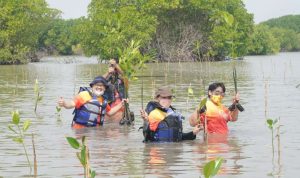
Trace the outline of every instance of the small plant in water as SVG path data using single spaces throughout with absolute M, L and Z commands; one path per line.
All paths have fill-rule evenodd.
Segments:
M 25 135 L 25 133 L 28 129 L 31 123 L 30 120 L 26 120 L 22 123 L 20 120 L 20 116 L 18 111 L 13 111 L 12 114 L 12 119 L 11 124 L 8 125 L 9 130 L 11 130 L 15 134 L 13 137 L 13 141 L 17 142 L 18 143 L 22 144 L 26 157 L 28 164 L 30 168 L 30 173 L 31 171 L 31 163 L 30 163 L 26 147 L 24 143 Z
M 96 172 L 91 170 L 90 168 L 89 157 L 89 150 L 87 145 L 86 144 L 85 136 L 83 136 L 82 139 L 82 143 L 80 144 L 75 138 L 71 137 L 66 137 L 67 140 L 71 147 L 72 147 L 77 150 L 79 150 L 81 151 L 76 153 L 77 157 L 82 165 L 84 169 L 84 177 L 87 178 L 94 178 L 96 174 Z
M 35 96 L 35 107 L 34 111 L 36 112 L 38 103 L 42 100 L 42 96 L 40 96 L 40 89 L 41 89 L 39 85 L 38 79 L 36 79 L 35 82 L 34 90 Z
M 270 118 L 266 120 L 268 127 L 271 131 L 272 140 L 272 144 L 273 158 L 274 156 L 274 130 L 275 126 L 278 121 L 278 119 L 272 119 Z
M 57 106 L 56 107 L 56 112 L 57 120 L 61 120 L 61 107 Z
M 218 158 L 216 159 L 211 161 L 205 164 L 203 168 L 203 174 L 205 178 L 211 178 L 215 176 L 218 172 L 222 164 L 223 160 L 223 158 Z

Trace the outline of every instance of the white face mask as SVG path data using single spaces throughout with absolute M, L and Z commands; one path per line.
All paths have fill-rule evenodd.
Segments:
M 104 93 L 104 91 L 92 91 L 94 92 L 92 93 L 98 97 L 102 96 Z

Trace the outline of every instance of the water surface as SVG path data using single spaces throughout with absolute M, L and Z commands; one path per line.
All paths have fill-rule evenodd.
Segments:
M 73 149 L 67 143 L 65 137 L 70 136 L 79 138 L 83 135 L 87 136 L 89 146 L 91 154 L 91 168 L 96 171 L 98 177 L 200 177 L 203 165 L 210 160 L 220 157 L 225 159 L 218 177 L 272 177 L 293 177 L 297 174 L 300 167 L 298 161 L 300 146 L 300 132 L 298 119 L 300 98 L 300 88 L 295 88 L 300 82 L 300 53 L 281 53 L 275 56 L 256 56 L 246 57 L 244 61 L 230 62 L 148 64 L 146 69 L 139 73 L 139 80 L 130 82 L 130 108 L 135 112 L 136 120 L 135 125 L 130 127 L 119 125 L 115 123 L 105 123 L 104 127 L 75 130 L 71 129 L 72 110 L 62 110 L 60 120 L 55 113 L 56 102 L 60 95 L 71 100 L 81 86 L 87 86 L 95 76 L 103 74 L 108 66 L 104 64 L 98 64 L 95 58 L 73 57 L 49 57 L 44 59 L 39 63 L 31 63 L 27 65 L 7 66 L 0 66 L 0 165 L 0 177 L 28 177 L 29 171 L 21 145 L 11 141 L 11 132 L 6 128 L 11 119 L 10 111 L 18 109 L 22 119 L 32 119 L 32 125 L 29 129 L 29 133 L 34 133 L 35 137 L 39 177 L 83 177 L 83 171 Z M 208 139 L 208 143 L 203 142 L 202 133 L 198 135 L 196 140 L 177 143 L 151 144 L 143 144 L 142 132 L 137 130 L 142 124 L 138 111 L 151 100 L 156 87 L 166 85 L 174 89 L 176 97 L 174 105 L 184 116 L 188 117 L 198 105 L 200 93 L 213 81 L 223 81 L 227 87 L 225 104 L 229 106 L 234 90 L 232 76 L 232 65 L 236 65 L 238 76 L 238 88 L 241 94 L 241 102 L 246 110 L 240 114 L 237 122 L 229 123 L 230 134 L 226 137 L 212 137 Z M 265 122 L 265 118 L 280 118 L 280 145 L 275 138 L 275 152 L 273 158 L 272 153 L 271 133 Z M 42 102 L 38 105 L 37 114 L 34 113 L 34 98 L 33 85 L 37 77 L 42 88 L 41 94 L 43 98 Z M 32 151 L 30 135 L 25 141 L 32 159 Z M 185 132 L 193 130 L 185 119 L 184 128 Z M 188 96 L 188 87 L 193 87 L 194 96 Z M 141 92 L 143 82 L 143 98 Z

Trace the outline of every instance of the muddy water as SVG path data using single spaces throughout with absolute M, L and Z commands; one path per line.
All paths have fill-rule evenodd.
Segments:
M 150 64 L 142 72 L 138 72 L 139 80 L 130 82 L 130 108 L 135 112 L 136 120 L 134 127 L 120 126 L 116 123 L 106 122 L 104 127 L 75 130 L 70 128 L 72 117 L 72 110 L 62 110 L 60 119 L 56 114 L 56 102 L 59 96 L 63 96 L 67 99 L 73 98 L 80 86 L 87 86 L 93 77 L 104 73 L 108 65 L 98 64 L 95 58 L 71 57 L 59 57 L 45 58 L 41 62 L 15 66 L 0 66 L 0 177 L 29 177 L 29 171 L 22 146 L 10 140 L 12 133 L 6 128 L 11 119 L 10 112 L 19 109 L 22 119 L 31 119 L 32 123 L 27 133 L 35 133 L 35 138 L 39 177 L 83 177 L 83 171 L 76 157 L 76 151 L 70 147 L 64 137 L 69 136 L 80 138 L 83 134 L 87 137 L 91 155 L 91 168 L 96 171 L 98 177 L 200 177 L 203 165 L 208 161 L 218 157 L 224 158 L 224 162 L 219 173 L 218 177 L 269 177 L 292 177 L 296 176 L 300 167 L 298 161 L 300 146 L 300 129 L 298 129 L 299 120 L 300 87 L 296 88 L 300 81 L 300 53 L 282 53 L 275 56 L 256 56 L 246 57 L 244 61 L 230 62 L 198 63 Z M 210 137 L 207 143 L 203 141 L 202 132 L 198 135 L 196 140 L 177 143 L 143 144 L 142 132 L 137 130 L 142 124 L 138 111 L 152 98 L 155 88 L 161 85 L 167 85 L 174 89 L 176 96 L 174 105 L 184 116 L 188 117 L 198 104 L 200 95 L 211 81 L 223 81 L 227 88 L 225 100 L 225 105 L 229 105 L 234 90 L 232 78 L 232 65 L 236 65 L 238 76 L 238 88 L 241 94 L 241 102 L 247 111 L 240 113 L 238 122 L 229 123 L 230 134 L 225 137 Z M 265 118 L 280 118 L 280 124 L 279 137 L 275 137 L 274 144 L 274 156 L 272 152 L 271 131 L 266 127 Z M 33 88 L 36 77 L 39 81 L 43 98 L 37 109 L 37 114 L 34 113 L 34 95 Z M 30 159 L 32 159 L 31 137 L 27 135 L 25 143 L 28 147 Z M 187 118 L 184 122 L 184 131 L 191 131 Z M 193 89 L 194 95 L 187 95 L 189 86 Z M 143 83 L 143 98 L 141 91 Z

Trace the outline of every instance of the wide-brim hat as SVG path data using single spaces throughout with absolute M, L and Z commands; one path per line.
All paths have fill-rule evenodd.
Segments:
M 96 77 L 95 77 L 93 81 L 90 83 L 90 87 L 94 86 L 93 85 L 97 83 L 101 83 L 107 88 L 108 87 L 108 83 L 106 79 L 104 77 L 100 76 Z
M 175 95 L 173 95 L 173 93 L 171 89 L 167 87 L 160 87 L 160 89 L 159 87 L 155 93 L 155 97 L 158 98 L 159 96 L 166 97 L 175 97 Z

